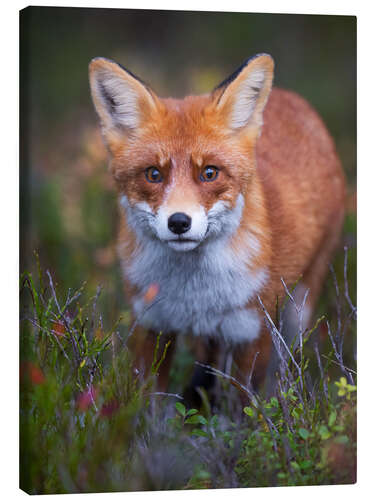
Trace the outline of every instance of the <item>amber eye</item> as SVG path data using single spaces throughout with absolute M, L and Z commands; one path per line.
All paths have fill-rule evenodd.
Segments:
M 145 174 L 147 181 L 153 183 L 159 183 L 163 180 L 161 172 L 157 168 L 152 166 L 146 169 Z
M 204 182 L 209 182 L 213 181 L 217 178 L 219 173 L 219 169 L 217 167 L 209 165 L 204 168 L 200 175 L 200 180 Z

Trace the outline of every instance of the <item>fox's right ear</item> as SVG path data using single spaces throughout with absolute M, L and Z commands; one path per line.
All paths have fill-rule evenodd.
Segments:
M 105 132 L 114 129 L 120 129 L 125 131 L 131 131 L 136 129 L 142 125 L 143 121 L 149 118 L 150 114 L 156 107 L 156 97 L 148 87 L 140 80 L 131 73 L 113 61 L 103 58 L 94 58 L 89 65 L 89 75 L 91 91 L 94 104 L 97 112 L 100 118 Z

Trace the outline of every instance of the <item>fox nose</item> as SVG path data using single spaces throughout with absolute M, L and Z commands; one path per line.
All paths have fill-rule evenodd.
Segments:
M 191 217 L 190 217 L 184 213 L 182 213 L 178 212 L 171 215 L 168 219 L 168 228 L 174 233 L 179 235 L 184 233 L 188 231 L 191 227 L 191 221 L 192 223 Z

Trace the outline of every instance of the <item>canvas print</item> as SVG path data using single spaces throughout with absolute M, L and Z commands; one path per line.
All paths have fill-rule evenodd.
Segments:
M 20 196 L 21 202 L 20 321 L 20 487 L 28 493 L 37 494 L 350 484 L 356 482 L 356 25 L 355 17 L 199 12 L 30 7 L 20 12 Z

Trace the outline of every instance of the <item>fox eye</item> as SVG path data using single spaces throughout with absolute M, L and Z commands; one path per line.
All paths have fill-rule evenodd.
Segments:
M 219 169 L 217 167 L 209 165 L 204 168 L 200 175 L 200 180 L 204 182 L 209 182 L 213 181 L 217 178 L 219 173 Z
M 161 173 L 158 168 L 151 166 L 146 169 L 145 174 L 147 181 L 153 183 L 158 183 L 162 182 L 163 178 Z

